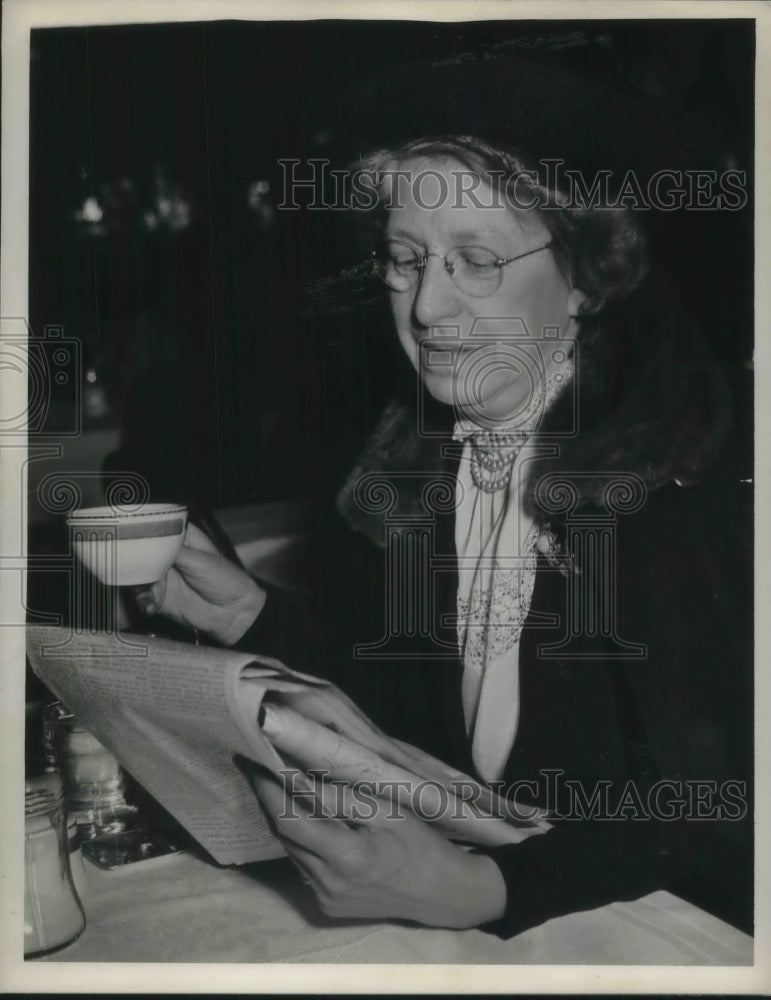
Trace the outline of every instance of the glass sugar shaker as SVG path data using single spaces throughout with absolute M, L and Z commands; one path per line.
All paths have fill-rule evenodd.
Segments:
M 59 949 L 75 940 L 85 928 L 85 914 L 72 878 L 62 780 L 57 772 L 49 772 L 25 778 L 25 842 L 24 953 L 28 958 Z

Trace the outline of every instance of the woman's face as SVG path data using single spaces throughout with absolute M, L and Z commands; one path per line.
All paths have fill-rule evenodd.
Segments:
M 572 289 L 548 248 L 502 267 L 500 286 L 487 298 L 474 297 L 457 288 L 441 256 L 429 256 L 414 288 L 403 292 L 391 292 L 390 298 L 397 334 L 403 349 L 429 391 L 437 400 L 455 406 L 461 415 L 483 422 L 510 421 L 525 411 L 554 365 L 565 361 L 564 345 L 554 344 L 554 340 L 575 337 L 575 316 L 582 296 Z M 387 222 L 386 240 L 405 243 L 422 254 L 444 255 L 457 246 L 478 246 L 493 251 L 499 258 L 507 259 L 549 243 L 549 232 L 535 212 L 514 211 L 505 205 L 495 205 L 491 188 L 484 184 L 472 193 L 460 191 L 459 170 L 465 174 L 465 189 L 470 188 L 469 171 L 456 161 L 417 159 L 399 165 L 409 176 L 401 182 Z M 423 172 L 419 186 L 411 182 Z

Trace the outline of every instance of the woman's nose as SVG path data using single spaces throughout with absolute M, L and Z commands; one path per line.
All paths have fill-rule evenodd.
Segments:
M 421 326 L 428 327 L 455 316 L 461 311 L 462 305 L 458 292 L 446 267 L 444 259 L 436 255 L 431 255 L 427 259 L 419 279 L 413 304 L 414 317 Z

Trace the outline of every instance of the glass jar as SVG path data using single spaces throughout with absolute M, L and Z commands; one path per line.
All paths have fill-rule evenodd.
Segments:
M 32 957 L 59 949 L 75 940 L 85 928 L 85 914 L 72 878 L 70 866 L 67 828 L 62 781 L 58 773 L 50 772 L 25 779 L 25 850 L 24 951 L 25 957 Z
M 45 739 L 50 760 L 60 771 L 64 780 L 69 816 L 76 821 L 81 845 L 103 836 L 124 832 L 137 826 L 137 808 L 126 803 L 123 772 L 116 758 L 87 730 L 81 726 L 70 712 L 59 702 L 47 707 L 45 723 Z

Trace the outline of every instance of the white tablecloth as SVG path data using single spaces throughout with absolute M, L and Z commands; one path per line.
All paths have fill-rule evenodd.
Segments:
M 436 963 L 493 964 L 752 965 L 753 940 L 729 925 L 662 890 L 632 903 L 617 903 L 598 909 L 554 919 L 507 941 L 478 930 L 450 931 L 389 923 L 329 921 L 316 908 L 310 891 L 285 860 L 236 870 L 219 868 L 184 853 L 105 872 L 86 862 L 88 890 L 83 899 L 88 923 L 82 937 L 65 949 L 40 961 L 73 962 L 177 962 Z

